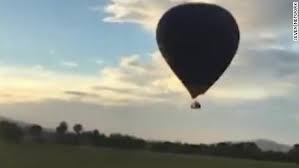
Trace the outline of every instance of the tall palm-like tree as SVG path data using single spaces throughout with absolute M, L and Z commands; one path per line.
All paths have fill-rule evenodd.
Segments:
M 56 129 L 57 134 L 62 135 L 63 135 L 67 132 L 68 128 L 68 124 L 64 121 L 63 122 L 62 121 Z
M 82 132 L 83 128 L 84 127 L 80 124 L 75 124 L 73 128 L 74 132 L 76 132 L 77 136 L 78 135 Z

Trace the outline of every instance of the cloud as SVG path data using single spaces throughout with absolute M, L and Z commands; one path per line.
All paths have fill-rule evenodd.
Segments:
M 292 6 L 292 0 L 279 1 L 281 0 L 254 0 L 243 2 L 238 1 L 234 0 L 216 0 L 215 3 L 220 5 L 228 9 L 233 13 L 240 25 L 242 30 L 248 32 L 254 32 L 256 29 L 258 33 L 262 30 L 272 33 L 276 32 L 279 29 L 283 27 L 289 28 L 289 22 L 291 18 L 290 13 Z M 269 4 L 272 4 L 270 9 Z
M 87 83 L 95 83 L 96 79 L 93 77 L 84 76 L 76 74 L 68 74 L 55 71 L 47 69 L 41 66 L 35 66 L 31 67 L 7 65 L 2 64 L 0 67 L 0 93 L 11 95 L 5 98 L 1 97 L 0 99 L 0 103 L 30 102 L 33 101 L 33 102 L 40 101 L 46 99 L 50 99 L 54 98 L 61 99 L 65 99 L 67 98 L 63 93 L 64 90 L 72 90 L 88 88 Z
M 93 89 L 96 90 L 106 90 L 114 92 L 125 93 L 129 93 L 133 90 L 121 88 L 116 88 L 104 86 L 94 86 Z
M 262 49 L 260 48 L 253 49 L 243 50 L 237 55 L 235 60 L 236 64 L 232 64 L 228 70 L 223 76 L 215 85 L 224 88 L 219 90 L 211 90 L 210 94 L 216 94 L 225 93 L 230 94 L 231 97 L 239 96 L 235 97 L 239 99 L 246 98 L 250 98 L 259 100 L 262 99 L 267 99 L 273 97 L 285 96 L 286 97 L 294 91 L 299 89 L 296 83 L 298 82 L 298 78 L 295 78 L 299 72 L 298 70 L 299 62 L 299 58 L 295 52 L 291 52 L 286 48 L 284 49 L 272 48 L 271 47 Z
M 104 63 L 104 61 L 100 59 L 99 58 L 96 62 L 97 65 L 102 66 Z
M 79 66 L 78 63 L 75 62 L 65 61 L 61 63 L 62 65 L 63 66 L 69 68 L 75 68 Z
M 133 55 L 131 56 L 125 57 L 121 60 L 120 65 L 121 66 L 126 68 L 127 67 L 139 67 L 140 65 L 139 60 L 139 56 L 137 55 Z
M 134 23 L 139 24 L 143 26 L 147 29 L 150 30 L 154 30 L 157 24 L 159 19 L 166 9 L 167 9 L 176 4 L 178 4 L 183 1 L 167 0 L 149 0 L 151 1 L 145 0 L 111 0 L 109 4 L 105 8 L 105 12 L 110 15 L 106 17 L 102 20 L 106 22 L 124 23 L 128 22 L 129 23 Z
M 0 92 L 11 96 L 8 97 L 0 97 L 0 102 L 4 103 L 7 102 L 40 101 L 53 98 L 57 99 L 68 100 L 76 98 L 82 101 L 98 104 L 117 105 L 126 105 L 134 103 L 166 102 L 170 103 L 175 102 L 179 102 L 186 103 L 190 98 L 187 91 L 165 62 L 159 52 L 153 52 L 148 62 L 141 58 L 143 56 L 136 55 L 121 57 L 117 66 L 107 66 L 100 69 L 99 74 L 89 76 L 78 74 L 71 74 L 53 71 L 40 66 L 26 67 L 15 67 L 2 65 L 0 68 Z M 213 102 L 224 102 L 231 101 L 238 103 L 247 101 L 264 100 L 274 97 L 287 96 L 298 89 L 298 72 L 299 59 L 296 53 L 287 49 L 279 49 L 270 47 L 262 49 L 258 48 L 252 49 L 242 50 L 225 73 L 207 93 L 202 99 Z
M 111 0 L 109 4 L 105 7 L 105 12 L 109 15 L 103 19 L 105 22 L 126 23 L 133 23 L 141 25 L 149 30 L 154 31 L 159 19 L 165 11 L 174 6 L 186 2 L 206 2 L 218 4 L 231 11 L 231 13 L 235 16 L 237 20 L 240 25 L 242 31 L 249 31 L 253 32 L 254 30 L 261 29 L 271 32 L 278 29 L 283 26 L 286 27 L 290 27 L 291 23 L 290 21 L 291 17 L 290 13 L 292 5 L 292 0 L 286 0 L 283 1 L 279 0 L 253 0 L 244 2 L 233 0 L 164 0 L 150 0 L 152 1 L 144 0 Z M 272 4 L 270 9 L 269 4 Z
M 168 74 L 165 76 L 159 72 L 161 69 L 158 64 L 154 63 L 156 60 L 155 55 L 149 63 L 142 63 L 141 59 L 136 55 L 121 58 L 118 66 L 108 66 L 101 69 L 98 75 L 71 74 L 48 69 L 39 65 L 30 67 L 24 67 L 9 65 L 0 65 L 0 92 L 4 95 L 10 95 L 9 97 L 3 96 L 0 97 L 0 103 L 33 102 L 41 101 L 51 99 L 69 100 L 75 98 L 85 102 L 91 102 L 96 104 L 115 105 L 122 105 L 130 103 L 147 102 L 154 102 L 169 101 L 166 97 L 167 94 L 171 95 L 173 91 L 170 91 L 166 86 L 160 87 L 159 81 L 163 78 L 168 76 Z M 163 67 L 167 70 L 166 66 Z
M 66 91 L 63 93 L 77 97 L 99 97 L 99 95 L 91 93 L 76 91 Z

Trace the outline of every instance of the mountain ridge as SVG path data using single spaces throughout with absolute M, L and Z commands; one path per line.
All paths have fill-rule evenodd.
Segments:
M 292 146 L 290 145 L 279 143 L 275 141 L 266 139 L 257 139 L 250 142 L 254 142 L 262 151 L 268 151 L 281 152 L 285 152 L 285 153 L 290 151 L 292 148 Z

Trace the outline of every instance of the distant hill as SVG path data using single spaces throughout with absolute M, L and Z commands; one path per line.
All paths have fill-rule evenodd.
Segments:
M 0 121 L 9 121 L 15 123 L 21 127 L 26 127 L 32 125 L 31 123 L 25 122 L 18 120 L 13 119 L 4 117 L 2 116 L 0 116 Z
M 0 116 L 0 121 L 6 120 L 10 121 L 10 119 Z
M 259 139 L 252 142 L 256 143 L 259 148 L 264 151 L 268 151 L 283 152 L 288 152 L 292 147 L 292 146 L 284 144 L 281 144 L 271 140 L 261 139 Z

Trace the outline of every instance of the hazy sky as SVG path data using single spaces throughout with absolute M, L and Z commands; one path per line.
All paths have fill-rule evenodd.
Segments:
M 254 0 L 243 2 L 236 0 L 208 0 L 204 1 L 218 4 L 231 11 L 240 26 L 241 40 L 238 52 L 231 66 L 220 79 L 207 93 L 199 98 L 203 107 L 201 111 L 194 111 L 189 108 L 191 100 L 186 90 L 169 69 L 158 51 L 155 39 L 155 30 L 158 19 L 169 8 L 187 0 L 71 0 L 0 0 L 0 115 L 23 121 L 37 123 L 49 127 L 54 127 L 64 120 L 72 124 L 80 122 L 88 129 L 96 128 L 105 133 L 119 132 L 150 139 L 158 139 L 198 143 L 231 140 L 247 140 L 261 138 L 271 139 L 285 143 L 299 143 L 299 113 L 298 108 L 299 86 L 299 43 L 292 42 L 292 0 Z

